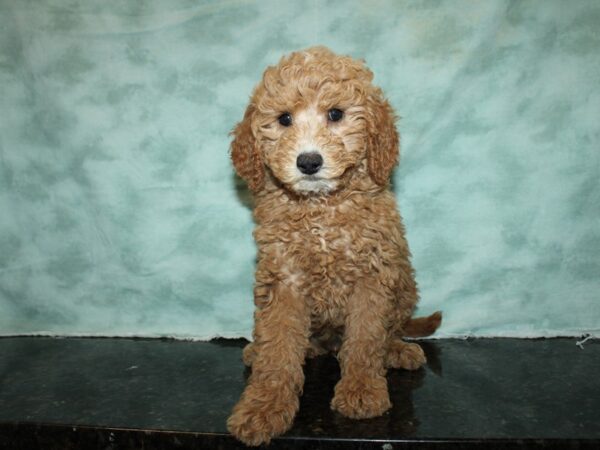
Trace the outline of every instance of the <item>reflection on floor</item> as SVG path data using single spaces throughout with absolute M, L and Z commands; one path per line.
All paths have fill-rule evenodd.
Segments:
M 292 429 L 284 436 L 274 441 L 270 448 L 399 448 L 407 445 L 411 448 L 473 448 L 481 446 L 493 448 L 600 448 L 600 345 L 593 339 L 580 348 L 573 339 L 525 340 L 512 339 L 422 340 L 428 360 L 428 366 L 417 371 L 391 370 L 388 375 L 390 394 L 394 407 L 382 417 L 361 421 L 349 420 L 328 408 L 334 386 L 340 376 L 336 359 L 327 355 L 306 362 L 306 382 L 299 412 Z M 171 448 L 244 448 L 227 434 L 225 420 L 241 392 L 248 373 L 241 361 L 241 350 L 245 341 L 223 340 L 201 343 L 166 340 L 102 339 L 0 338 L 0 448 Z

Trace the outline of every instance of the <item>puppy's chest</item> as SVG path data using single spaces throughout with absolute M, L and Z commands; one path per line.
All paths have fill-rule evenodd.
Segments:
M 332 279 L 342 277 L 348 272 L 353 273 L 359 261 L 360 238 L 352 230 L 345 227 L 333 227 L 326 224 L 313 224 L 305 230 L 291 232 L 287 250 L 290 254 L 299 256 L 295 264 L 307 278 L 314 278 L 321 282 L 323 277 Z
M 306 221 L 300 229 L 290 230 L 289 239 L 285 246 L 285 258 L 295 270 L 297 276 L 295 281 L 300 291 L 304 293 L 311 303 L 314 315 L 330 315 L 337 314 L 344 306 L 355 285 L 357 279 L 368 270 L 370 249 L 360 231 L 361 227 L 356 224 L 335 224 L 322 220 Z
M 259 225 L 255 231 L 255 236 L 259 249 L 260 266 L 272 274 L 268 278 L 281 280 L 295 287 L 310 302 L 313 315 L 323 317 L 326 322 L 336 322 L 335 318 L 343 315 L 346 304 L 361 279 L 377 277 L 378 282 L 383 282 L 392 287 L 397 277 L 397 268 L 402 254 L 400 229 L 398 219 L 393 213 L 395 204 L 384 197 L 378 200 L 383 206 L 374 201 L 343 205 L 337 208 L 324 208 L 320 210 L 311 210 L 290 207 L 287 203 L 285 208 L 261 209 L 258 218 Z M 269 220 L 261 221 L 262 216 Z

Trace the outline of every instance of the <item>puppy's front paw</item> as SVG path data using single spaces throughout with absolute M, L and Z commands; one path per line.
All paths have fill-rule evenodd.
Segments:
M 272 437 L 282 434 L 289 429 L 299 405 L 298 396 L 292 393 L 287 386 L 268 386 L 255 383 L 247 386 L 241 399 L 234 409 L 227 422 L 228 429 L 236 438 L 249 446 L 256 446 L 269 443 Z
M 345 416 L 356 419 L 365 419 L 380 416 L 392 406 L 389 397 L 387 385 L 387 380 L 382 375 L 374 378 L 356 379 L 344 377 L 339 381 L 335 388 L 335 394 L 330 407 Z

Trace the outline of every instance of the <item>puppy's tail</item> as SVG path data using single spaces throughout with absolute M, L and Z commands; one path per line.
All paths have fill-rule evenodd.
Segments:
M 442 314 L 440 310 L 427 317 L 412 318 L 403 326 L 404 335 L 408 337 L 423 337 L 431 335 L 438 329 L 442 322 Z

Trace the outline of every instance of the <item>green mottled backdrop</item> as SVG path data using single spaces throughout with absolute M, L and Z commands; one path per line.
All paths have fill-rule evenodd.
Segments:
M 172 335 L 184 337 L 248 336 L 251 330 L 254 248 L 247 193 L 237 186 L 228 157 L 228 131 L 240 119 L 250 92 L 266 65 L 275 63 L 283 53 L 316 44 L 366 59 L 399 114 L 403 146 L 402 164 L 395 174 L 395 188 L 406 223 L 422 294 L 421 313 L 444 309 L 446 321 L 439 335 L 540 335 L 600 333 L 600 4 L 597 0 L 563 1 L 236 1 L 0 0 L 0 334 L 46 333 L 72 335 Z

